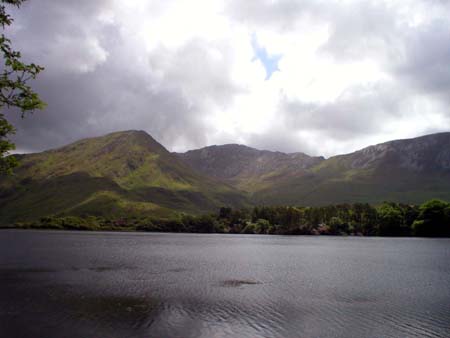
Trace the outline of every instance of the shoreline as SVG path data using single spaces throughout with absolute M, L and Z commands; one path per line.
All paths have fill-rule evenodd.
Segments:
M 340 235 L 318 234 L 254 234 L 236 233 L 214 232 L 178 232 L 156 231 L 148 231 L 124 229 L 125 230 L 109 229 L 103 229 L 91 230 L 85 229 L 81 230 L 69 229 L 34 228 L 7 227 L 0 226 L 0 232 L 4 231 L 35 232 L 58 232 L 92 234 L 112 233 L 119 234 L 153 234 L 170 235 L 174 234 L 183 235 L 217 235 L 238 236 L 245 236 L 251 237 L 255 236 L 268 237 L 311 237 L 318 238 L 322 237 L 327 238 L 376 238 L 407 239 L 450 239 L 450 237 L 427 236 L 390 236 L 368 235 Z

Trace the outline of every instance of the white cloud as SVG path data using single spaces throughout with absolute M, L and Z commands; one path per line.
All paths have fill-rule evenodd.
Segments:
M 146 129 L 171 150 L 183 150 L 215 143 L 238 142 L 258 147 L 329 155 L 351 151 L 374 142 L 448 129 L 450 83 L 447 70 L 450 45 L 450 7 L 442 1 L 423 0 L 391 1 L 304 1 L 284 0 L 270 1 L 204 0 L 195 2 L 184 0 L 151 1 L 141 0 L 112 0 L 71 2 L 70 0 L 29 2 L 17 12 L 16 29 L 11 32 L 26 57 L 47 67 L 46 73 L 37 85 L 49 104 L 46 112 L 35 114 L 32 122 L 15 120 L 19 132 L 17 141 L 21 148 L 45 148 L 94 134 L 130 128 Z M 262 64 L 254 60 L 252 36 L 272 55 L 281 55 L 277 70 L 266 82 L 266 72 Z

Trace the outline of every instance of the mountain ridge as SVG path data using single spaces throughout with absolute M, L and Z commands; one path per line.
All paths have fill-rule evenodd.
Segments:
M 238 172 L 235 176 L 223 176 L 217 175 L 234 165 L 233 158 L 220 151 L 221 147 L 230 148 L 226 146 L 208 147 L 178 155 L 195 169 L 207 175 L 212 171 L 216 178 L 222 179 L 239 189 L 249 192 L 256 203 L 269 204 L 302 204 L 311 205 L 347 202 L 362 202 L 379 203 L 387 199 L 413 203 L 422 202 L 427 197 L 438 197 L 450 199 L 450 131 L 406 139 L 388 141 L 374 145 L 349 153 L 326 158 L 303 155 L 302 160 L 313 159 L 312 165 L 304 165 L 293 162 L 281 164 L 275 155 L 273 161 L 281 170 L 273 172 L 271 167 L 261 176 L 242 175 L 242 171 L 253 172 L 246 167 L 255 165 L 255 156 L 242 159 L 243 171 L 235 170 L 230 172 Z M 220 161 L 198 156 L 204 149 L 215 149 L 210 155 L 219 157 Z M 259 151 L 260 157 L 264 154 L 278 154 L 275 152 Z M 285 160 L 289 161 L 289 154 L 282 153 Z M 218 164 L 218 168 L 214 168 L 212 164 Z
M 281 177 L 285 175 L 300 175 L 304 174 L 305 170 L 317 164 L 323 160 L 323 157 L 313 157 L 300 152 L 292 153 L 285 153 L 277 151 L 260 150 L 243 145 L 231 144 L 228 144 L 219 146 L 215 145 L 188 151 L 184 153 L 176 153 L 176 155 L 188 164 L 194 169 L 208 176 L 224 180 L 234 186 L 245 191 L 252 191 L 252 187 L 256 186 L 264 185 L 268 178 L 276 176 Z
M 390 141 L 367 147 L 351 153 L 330 157 L 310 156 L 301 152 L 287 153 L 262 150 L 236 144 L 210 146 L 181 153 L 171 153 L 145 131 L 129 130 L 80 140 L 59 148 L 31 154 L 13 155 L 20 159 L 21 164 L 13 176 L 0 178 L 0 222 L 11 222 L 21 219 L 31 219 L 51 214 L 60 215 L 81 215 L 86 214 L 124 216 L 137 215 L 152 215 L 156 217 L 171 217 L 181 212 L 192 213 L 202 213 L 217 210 L 220 206 L 243 207 L 257 204 L 272 205 L 318 205 L 359 202 L 380 203 L 385 200 L 408 203 L 420 203 L 433 197 L 450 200 L 450 132 L 426 135 L 416 138 Z
M 0 221 L 6 222 L 22 217 L 26 219 L 43 216 L 47 214 L 80 214 L 117 215 L 148 214 L 158 216 L 170 216 L 178 212 L 198 213 L 213 210 L 223 205 L 235 206 L 245 204 L 245 196 L 230 186 L 211 178 L 204 177 L 195 172 L 144 131 L 126 131 L 112 133 L 99 137 L 83 139 L 62 147 L 43 152 L 19 156 L 21 164 L 12 176 L 0 179 Z

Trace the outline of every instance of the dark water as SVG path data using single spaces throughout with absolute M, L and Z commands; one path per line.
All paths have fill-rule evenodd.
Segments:
M 450 239 L 349 238 L 167 234 L 9 231 L 0 231 L 0 337 L 66 338 L 77 337 L 355 337 L 450 337 Z

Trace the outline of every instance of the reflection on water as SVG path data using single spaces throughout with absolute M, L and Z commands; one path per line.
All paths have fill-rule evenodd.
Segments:
M 0 231 L 0 337 L 267 337 L 450 337 L 450 240 L 442 239 L 345 238 L 217 235 L 48 232 L 19 231 Z

